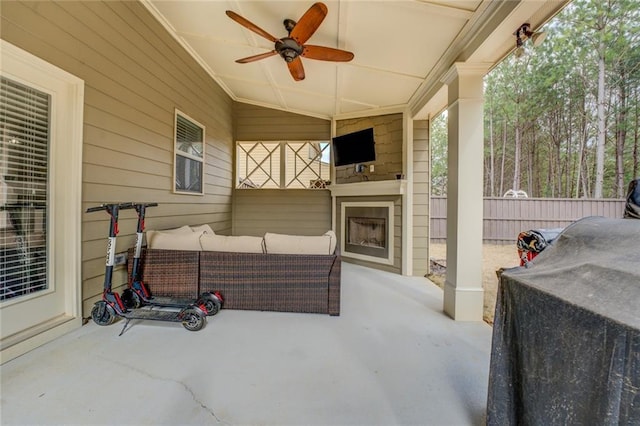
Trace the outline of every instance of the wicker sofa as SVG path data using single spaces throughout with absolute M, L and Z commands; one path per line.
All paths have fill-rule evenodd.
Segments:
M 235 309 L 307 313 L 321 313 L 336 316 L 340 315 L 340 294 L 341 258 L 338 252 L 331 254 L 283 254 L 154 249 L 143 249 L 141 268 L 144 282 L 154 295 L 193 298 L 205 291 L 219 291 L 224 299 L 223 309 Z M 133 250 L 129 250 L 129 260 L 133 255 Z

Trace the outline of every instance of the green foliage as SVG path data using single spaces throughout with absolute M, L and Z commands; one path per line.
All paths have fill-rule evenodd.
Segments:
M 602 191 L 603 197 L 624 197 L 624 188 L 638 173 L 638 138 L 640 86 L 640 10 L 636 0 L 576 0 L 542 29 L 549 34 L 541 45 L 534 48 L 525 42 L 526 52 L 522 57 L 509 56 L 485 78 L 485 195 L 501 195 L 515 182 L 532 197 L 590 197 L 593 193 L 597 171 L 596 152 L 598 122 L 597 111 L 598 102 L 604 102 L 605 155 Z M 605 76 L 604 98 L 598 99 L 598 66 L 601 59 L 604 64 Z M 433 170 L 442 169 L 434 158 Z
M 431 124 L 431 150 L 432 168 L 431 173 L 432 191 L 432 195 L 437 196 L 446 195 L 447 187 L 447 114 L 443 113 L 433 120 Z
M 624 197 L 627 183 L 640 175 L 639 157 L 640 143 L 640 11 L 638 0 L 575 0 L 542 29 L 548 34 L 542 45 L 532 48 L 531 43 L 525 43 L 526 54 L 519 58 L 509 56 L 485 77 L 485 196 L 501 195 L 515 183 L 533 197 L 590 197 L 594 192 L 599 166 L 603 172 L 602 197 Z M 432 191 L 434 195 L 446 194 L 446 114 L 432 121 Z M 600 101 L 604 104 L 605 114 L 603 118 L 605 159 L 602 165 L 597 164 L 598 121 L 597 106 Z M 598 90 L 599 61 L 604 65 L 604 96 L 599 99 Z

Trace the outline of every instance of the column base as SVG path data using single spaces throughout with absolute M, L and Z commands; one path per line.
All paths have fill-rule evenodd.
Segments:
M 443 309 L 446 315 L 457 321 L 483 321 L 484 301 L 484 290 L 481 288 L 459 288 L 445 281 L 444 290 L 444 296 Z

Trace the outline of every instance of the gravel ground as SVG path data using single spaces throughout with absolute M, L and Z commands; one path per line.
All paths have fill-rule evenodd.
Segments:
M 501 268 L 507 268 L 519 265 L 518 253 L 515 244 L 505 245 L 491 245 L 487 244 L 483 245 L 483 275 L 484 301 L 484 319 L 488 324 L 493 324 L 493 321 L 498 283 L 498 278 L 495 272 Z M 446 244 L 430 244 L 430 257 L 432 268 L 432 273 L 426 277 L 442 288 L 443 287 L 446 273 Z

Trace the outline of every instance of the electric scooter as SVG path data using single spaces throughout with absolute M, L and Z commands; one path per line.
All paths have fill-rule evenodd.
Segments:
M 208 292 L 201 294 L 199 298 L 195 301 L 188 299 L 157 296 L 153 296 L 143 281 L 141 275 L 141 256 L 143 240 L 143 235 L 145 228 L 145 216 L 147 208 L 157 206 L 157 203 L 134 203 L 133 206 L 137 213 L 138 217 L 136 233 L 136 242 L 132 266 L 129 283 L 129 288 L 123 291 L 121 298 L 127 308 L 140 308 L 141 306 L 182 307 L 195 303 L 197 305 L 204 305 L 207 311 L 207 315 L 210 316 L 217 314 L 221 307 L 223 300 L 219 292 Z
M 127 319 L 120 333 L 122 336 L 131 319 L 153 320 L 173 322 L 180 322 L 188 331 L 197 331 L 203 328 L 206 321 L 206 308 L 202 305 L 191 304 L 178 310 L 142 309 L 128 309 L 124 304 L 118 293 L 112 291 L 112 275 L 115 261 L 116 237 L 119 232 L 118 225 L 119 210 L 135 208 L 133 203 L 121 203 L 119 204 L 103 204 L 99 206 L 88 208 L 87 212 L 105 211 L 111 216 L 107 249 L 104 288 L 102 299 L 94 304 L 91 313 L 92 318 L 96 324 L 103 326 L 110 325 L 119 317 Z

